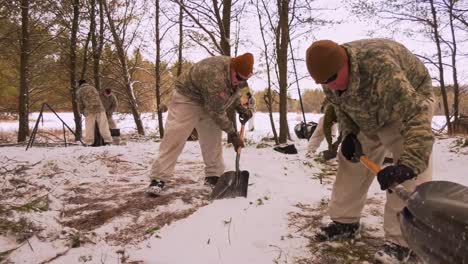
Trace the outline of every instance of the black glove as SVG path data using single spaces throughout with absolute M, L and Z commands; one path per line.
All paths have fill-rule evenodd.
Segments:
M 240 113 L 239 114 L 239 120 L 241 124 L 246 124 L 250 118 L 251 118 L 253 114 L 252 113 L 250 110 L 246 110 Z
M 321 153 L 323 158 L 325 159 L 323 160 L 330 160 L 336 157 L 337 155 L 337 151 L 333 149 L 328 149 L 330 150 L 326 150 Z
M 238 133 L 236 132 L 232 133 L 229 133 L 228 136 L 228 142 L 232 143 L 235 151 L 236 152 L 238 151 L 239 147 L 244 147 L 244 143 L 243 140 L 241 140 Z
M 356 135 L 354 134 L 347 134 L 343 141 L 341 145 L 341 151 L 344 157 L 348 160 L 354 162 L 359 162 L 359 157 L 356 157 L 355 153 L 356 151 L 356 142 L 359 142 Z
M 381 190 L 386 190 L 392 186 L 401 183 L 405 181 L 416 177 L 416 175 L 412 169 L 407 166 L 402 164 L 397 164 L 399 165 L 394 165 L 388 166 L 378 172 L 377 177 L 379 183 L 381 187 Z

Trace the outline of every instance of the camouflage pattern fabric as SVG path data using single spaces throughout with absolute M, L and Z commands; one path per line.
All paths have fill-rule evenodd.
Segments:
M 348 53 L 350 64 L 350 78 L 348 88 L 345 92 L 335 92 L 324 85 L 324 91 L 328 100 L 335 108 L 340 127 L 343 134 L 361 132 L 370 136 L 375 135 L 379 129 L 392 122 L 402 122 L 401 134 L 404 139 L 404 149 L 399 162 L 412 168 L 417 175 L 426 169 L 434 140 L 431 127 L 429 104 L 433 101 L 433 89 L 431 83 L 431 78 L 424 64 L 404 46 L 394 41 L 383 39 L 369 39 L 346 43 L 342 45 Z
M 81 85 L 77 92 L 77 99 L 79 106 L 80 112 L 84 115 L 92 114 L 96 114 L 102 112 L 104 112 L 104 108 L 101 101 L 99 94 L 95 87 L 85 83 L 85 84 Z
M 236 132 L 233 124 L 229 119 L 226 112 L 229 108 L 235 108 L 238 112 L 249 111 L 241 106 L 239 99 L 242 93 L 248 92 L 248 85 L 246 81 L 236 86 L 231 85 L 230 66 L 230 62 L 231 58 L 227 56 L 215 56 L 203 60 L 195 64 L 187 71 L 182 74 L 176 81 L 175 87 L 178 92 L 201 104 L 218 126 L 224 131 L 228 133 L 232 133 Z
M 336 122 L 337 124 L 337 117 L 334 108 L 331 104 L 326 104 L 324 108 L 324 120 L 323 127 L 324 135 L 328 144 L 329 148 L 330 149 L 332 145 L 332 127 Z
M 112 114 L 116 111 L 118 106 L 118 102 L 116 96 L 112 93 L 108 96 L 107 96 L 103 94 L 99 95 L 101 96 L 101 101 L 105 110 L 107 116 L 112 116 Z

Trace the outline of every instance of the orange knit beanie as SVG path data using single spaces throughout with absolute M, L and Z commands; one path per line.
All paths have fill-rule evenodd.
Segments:
M 231 67 L 239 74 L 243 77 L 249 78 L 253 71 L 254 58 L 252 54 L 250 53 L 246 53 L 244 54 L 231 59 Z
M 324 83 L 328 79 L 338 72 L 341 67 L 347 62 L 347 55 L 345 49 L 336 43 L 330 40 L 321 40 L 315 42 L 307 49 L 306 54 L 306 62 L 307 68 L 311 76 L 315 81 L 317 83 Z

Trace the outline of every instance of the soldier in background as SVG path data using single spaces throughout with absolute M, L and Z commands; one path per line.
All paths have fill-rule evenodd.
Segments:
M 93 144 L 96 124 L 97 124 L 101 135 L 104 140 L 104 144 L 109 144 L 113 142 L 110 132 L 105 110 L 103 106 L 98 92 L 95 87 L 90 85 L 84 80 L 79 80 L 79 87 L 76 93 L 78 103 L 80 112 L 82 114 L 85 116 L 85 131 L 84 140 L 85 144 L 89 145 Z
M 337 154 L 338 147 L 341 142 L 341 136 L 338 137 L 335 143 L 333 143 L 333 134 L 337 134 L 337 119 L 335 111 L 332 105 L 328 103 L 325 99 L 322 105 L 321 110 L 323 114 L 320 118 L 318 124 L 309 140 L 309 143 L 307 149 L 306 157 L 311 158 L 314 156 L 317 150 L 320 146 L 324 138 L 325 138 L 328 144 L 328 149 L 322 152 L 322 156 L 325 160 L 329 160 L 335 158 Z
M 106 88 L 101 94 L 101 101 L 105 110 L 106 116 L 107 116 L 108 124 L 110 129 L 115 129 L 116 127 L 117 129 L 115 120 L 113 118 L 113 113 L 116 112 L 118 106 L 118 102 L 116 97 L 113 92 L 112 94 L 112 89 L 110 88 Z
M 165 127 L 165 134 L 160 145 L 159 156 L 153 165 L 150 174 L 151 183 L 147 189 L 147 194 L 159 195 L 166 187 L 168 181 L 171 177 L 177 160 L 184 147 L 186 140 L 195 127 L 196 128 L 205 166 L 205 183 L 215 185 L 219 177 L 224 171 L 224 164 L 222 152 L 222 130 L 228 134 L 228 139 L 233 145 L 235 151 L 244 145 L 232 122 L 228 117 L 226 111 L 234 108 L 238 111 L 241 121 L 245 124 L 251 116 L 251 112 L 240 105 L 239 97 L 242 88 L 248 87 L 247 80 L 252 75 L 254 59 L 252 54 L 248 53 L 234 58 L 226 56 L 216 56 L 205 59 L 195 64 L 178 78 L 175 85 L 175 91 L 172 97 Z
M 118 101 L 116 97 L 110 88 L 106 88 L 101 94 L 101 100 L 103 104 L 106 114 L 111 134 L 113 141 L 114 144 L 119 145 L 120 143 L 120 130 L 118 129 L 117 128 L 115 120 L 113 118 L 113 113 L 116 112 L 118 105 Z
M 248 101 L 247 104 L 248 109 L 251 111 L 252 115 L 252 116 L 249 121 L 249 125 L 248 127 L 249 131 L 254 131 L 255 126 L 254 122 L 256 109 L 256 101 L 254 97 L 249 91 L 247 94 Z
M 432 179 L 431 153 L 434 140 L 431 127 L 434 102 L 433 89 L 430 76 L 426 67 L 416 56 L 400 43 L 385 39 L 366 39 L 340 45 L 327 39 L 315 42 L 307 49 L 306 62 L 309 73 L 316 83 L 321 84 L 327 99 L 335 108 L 340 129 L 344 137 L 338 157 L 338 170 L 333 189 L 329 206 L 329 213 L 333 222 L 323 227 L 317 235 L 317 239 L 323 241 L 344 238 L 354 238 L 359 234 L 361 213 L 366 201 L 367 192 L 375 176 L 369 170 L 359 163 L 354 163 L 350 161 L 355 151 L 353 140 L 361 141 L 364 153 L 377 164 L 382 165 L 386 152 L 392 153 L 395 163 L 382 169 L 376 176 L 382 190 L 387 190 L 395 184 L 401 184 L 411 192 L 418 185 Z M 411 251 L 402 235 L 397 215 L 406 204 L 394 193 L 387 192 L 384 216 L 384 229 L 387 242 L 375 255 L 375 262 L 380 263 L 401 263 L 410 257 Z

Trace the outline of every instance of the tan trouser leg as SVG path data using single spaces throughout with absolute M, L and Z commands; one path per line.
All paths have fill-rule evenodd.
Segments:
M 364 205 L 368 189 L 375 176 L 360 164 L 355 164 L 351 163 L 344 158 L 340 151 L 338 158 L 338 170 L 337 177 L 333 186 L 332 197 L 329 208 L 331 219 L 338 222 L 347 223 L 358 222 Z M 362 144 L 364 153 L 372 160 L 381 166 L 387 150 L 391 152 L 396 163 L 403 152 L 403 138 L 400 132 L 402 124 L 398 122 L 383 127 L 372 139 L 361 134 L 358 137 Z M 385 205 L 384 220 L 384 228 L 386 239 L 403 246 L 407 246 L 400 229 L 397 214 L 402 210 L 405 205 L 403 201 L 398 198 L 395 193 L 391 194 L 387 192 L 387 200 Z M 428 168 L 423 172 L 417 176 L 416 180 L 408 180 L 402 184 L 410 191 L 413 191 L 416 186 L 432 179 L 432 158 L 430 158 Z M 433 107 L 433 103 L 431 103 L 430 108 L 431 114 Z M 429 117 L 432 119 L 432 113 Z
M 387 198 L 385 206 L 384 219 L 384 229 L 386 238 L 394 243 L 404 246 L 408 246 L 402 235 L 398 218 L 398 213 L 404 208 L 405 204 L 396 194 L 387 192 L 386 197 Z M 401 127 L 401 123 L 396 123 L 379 132 L 379 137 L 384 145 L 392 152 L 394 161 L 397 162 L 402 154 L 403 148 L 403 138 L 401 137 L 399 132 Z M 432 156 L 431 154 L 427 169 L 420 174 L 419 174 L 415 180 L 408 180 L 402 184 L 408 191 L 412 191 L 420 184 L 432 180 Z M 430 122 L 432 122 L 432 116 L 434 104 L 433 102 L 429 102 Z
M 84 142 L 86 145 L 90 145 L 94 143 L 94 134 L 96 118 L 96 114 L 87 114 L 85 117 L 85 129 Z
M 255 112 L 253 112 L 252 115 L 251 119 L 249 121 L 249 130 L 253 130 L 254 129 L 255 121 Z
M 367 191 L 375 176 L 366 168 L 358 163 L 352 163 L 346 160 L 342 155 L 340 150 L 338 158 L 338 173 L 334 185 L 329 210 L 330 216 L 332 220 L 343 223 L 351 223 L 359 221 L 366 199 Z M 371 140 L 360 133 L 358 137 L 362 144 L 364 152 L 372 160 L 381 166 L 387 150 L 392 153 L 395 161 L 398 161 L 403 149 L 403 139 L 399 132 L 402 124 L 395 124 L 382 129 L 378 134 L 378 140 Z M 397 197 L 395 193 L 391 194 L 387 192 L 387 198 L 385 206 L 384 219 L 384 228 L 386 239 L 406 247 L 407 245 L 402 235 L 397 215 L 404 207 L 405 203 Z M 419 175 L 416 180 L 408 180 L 402 184 L 411 192 L 418 185 L 432 179 L 432 161 L 430 161 L 427 169 Z
M 150 174 L 150 179 L 159 179 L 166 180 L 171 177 L 178 157 L 182 151 L 189 136 L 197 123 L 198 123 L 203 110 L 201 106 L 188 98 L 176 92 L 175 91 L 169 106 L 169 111 L 165 127 L 165 134 L 160 145 L 158 159 L 153 164 Z
M 216 124 L 210 116 L 204 111 L 203 111 L 201 119 L 196 126 L 198 133 L 199 141 L 205 166 L 205 176 L 219 176 L 223 173 L 225 168 L 223 159 L 222 144 L 222 130 Z
M 108 125 L 110 129 L 115 129 L 117 128 L 116 123 L 112 116 L 112 115 L 108 116 L 107 115 Z
M 365 167 L 359 163 L 353 163 L 347 160 L 342 154 L 340 149 L 338 153 L 338 172 L 333 187 L 331 199 L 329 206 L 329 214 L 332 220 L 342 223 L 352 223 L 359 222 L 362 210 L 365 204 L 368 190 L 370 185 L 375 177 L 376 176 Z M 364 151 L 370 159 L 378 164 L 382 164 L 386 150 L 376 137 L 370 138 L 360 133 L 358 138 L 362 145 Z
M 112 143 L 113 141 L 112 136 L 111 136 L 107 118 L 105 112 L 101 112 L 98 114 L 96 114 L 96 119 L 98 123 L 99 131 L 105 143 Z

